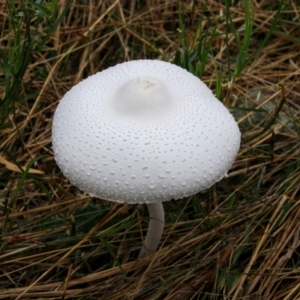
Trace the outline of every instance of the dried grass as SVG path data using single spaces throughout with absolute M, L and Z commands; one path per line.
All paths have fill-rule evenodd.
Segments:
M 146 225 L 147 215 L 142 207 L 114 204 L 96 199 L 89 203 L 90 198 L 73 187 L 59 172 L 54 160 L 51 145 L 51 125 L 53 114 L 59 100 L 70 87 L 89 75 L 122 61 L 143 58 L 158 58 L 172 61 L 180 44 L 178 36 L 178 2 L 171 0 L 125 1 L 72 1 L 70 9 L 47 45 L 48 49 L 35 54 L 24 76 L 24 81 L 33 80 L 24 87 L 21 96 L 27 101 L 16 101 L 9 117 L 10 125 L 2 130 L 0 160 L 1 191 L 0 206 L 3 214 L 0 218 L 1 237 L 0 260 L 0 299 L 205 299 L 236 299 L 300 299 L 300 239 L 299 148 L 300 74 L 299 20 L 300 8 L 292 0 L 286 5 L 276 30 L 259 54 L 243 71 L 233 83 L 227 83 L 226 48 L 229 47 L 230 61 L 233 67 L 238 49 L 232 34 L 227 45 L 224 33 L 226 28 L 224 14 L 225 6 L 215 1 L 201 2 L 195 1 L 185 5 L 185 20 L 189 44 L 192 48 L 195 35 L 195 23 L 202 13 L 205 17 L 200 25 L 203 30 L 210 24 L 217 24 L 217 34 L 213 39 L 212 50 L 202 79 L 211 87 L 215 87 L 217 69 L 223 68 L 222 78 L 226 105 L 236 107 L 233 111 L 243 133 L 241 149 L 229 176 L 205 193 L 165 205 L 167 218 L 161 249 L 151 257 L 135 260 Z M 254 52 L 258 42 L 269 30 L 276 10 L 270 10 L 268 1 L 254 2 L 254 28 L 250 49 Z M 8 30 L 8 14 L 6 2 L 0 3 L 1 43 L 5 49 L 6 39 L 13 38 Z M 242 30 L 244 13 L 239 2 L 231 11 L 234 23 Z M 94 223 L 78 227 L 78 219 L 88 218 L 94 208 L 99 219 Z M 5 85 L 1 80 L 0 91 L 1 99 L 5 94 Z M 41 24 L 41 35 L 46 24 Z

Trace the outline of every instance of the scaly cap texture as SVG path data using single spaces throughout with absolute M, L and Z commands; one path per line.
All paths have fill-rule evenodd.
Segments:
M 230 113 L 205 84 L 192 74 L 174 64 L 153 60 L 139 60 L 119 64 L 87 78 L 72 88 L 61 100 L 54 115 L 52 136 L 54 153 L 58 165 L 65 176 L 77 187 L 93 196 L 112 201 L 135 203 L 147 203 L 182 198 L 198 192 L 209 187 L 224 177 L 232 164 L 240 146 L 240 132 L 236 122 Z

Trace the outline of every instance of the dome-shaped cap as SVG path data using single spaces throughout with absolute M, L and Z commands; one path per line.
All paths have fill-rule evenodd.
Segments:
M 93 196 L 112 201 L 135 203 L 147 203 L 181 198 L 198 192 L 209 187 L 224 177 L 232 164 L 240 146 L 240 132 L 237 124 L 230 113 L 205 84 L 192 74 L 174 64 L 153 60 L 139 60 L 119 64 L 87 78 L 72 88 L 61 100 L 54 115 L 52 136 L 54 153 L 58 165 L 65 176 L 77 187 Z

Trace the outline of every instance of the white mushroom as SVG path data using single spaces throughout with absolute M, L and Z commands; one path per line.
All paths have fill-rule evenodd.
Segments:
M 52 136 L 54 153 L 58 165 L 66 177 L 77 187 L 93 196 L 108 200 L 133 204 L 147 202 L 150 215 L 149 229 L 140 254 L 142 256 L 155 252 L 160 241 L 164 225 L 164 215 L 162 201 L 186 197 L 209 187 L 224 177 L 232 164 L 240 146 L 240 132 L 237 124 L 230 113 L 205 84 L 196 77 L 178 66 L 165 62 L 153 60 L 139 60 L 119 64 L 87 78 L 72 88 L 61 100 L 54 115 Z

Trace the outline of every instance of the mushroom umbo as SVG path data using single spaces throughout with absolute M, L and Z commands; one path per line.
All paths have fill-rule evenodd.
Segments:
M 56 161 L 62 172 L 75 186 L 93 196 L 112 201 L 125 202 L 132 204 L 147 203 L 150 216 L 149 228 L 139 256 L 148 255 L 156 251 L 163 231 L 164 223 L 164 214 L 162 201 L 186 197 L 208 188 L 224 177 L 231 166 L 240 147 L 240 132 L 237 124 L 231 114 L 204 83 L 187 71 L 170 63 L 154 60 L 137 60 L 116 65 L 89 77 L 73 87 L 61 100 L 55 112 L 52 132 L 53 148 Z

